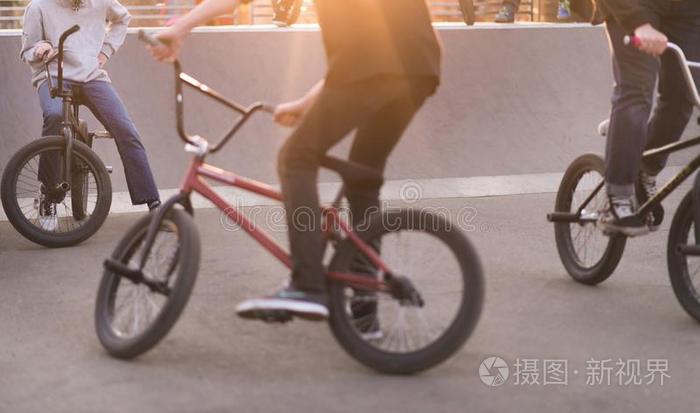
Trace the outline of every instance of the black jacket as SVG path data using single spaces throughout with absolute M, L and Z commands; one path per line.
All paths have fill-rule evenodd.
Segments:
M 595 0 L 596 12 L 594 13 L 593 22 L 595 24 L 601 23 L 608 19 L 613 18 L 624 27 L 631 32 L 637 28 L 652 21 L 651 12 L 641 5 L 640 0 Z

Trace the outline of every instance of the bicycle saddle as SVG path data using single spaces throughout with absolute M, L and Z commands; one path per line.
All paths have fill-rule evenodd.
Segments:
M 378 170 L 355 162 L 343 160 L 330 156 L 326 156 L 320 162 L 321 166 L 334 171 L 340 175 L 346 185 L 352 187 L 380 187 L 383 183 L 383 176 Z

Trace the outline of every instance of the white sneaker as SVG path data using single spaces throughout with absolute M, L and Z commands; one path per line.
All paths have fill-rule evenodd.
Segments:
M 50 202 L 45 200 L 41 200 L 39 204 L 39 217 L 38 221 L 40 226 L 42 230 L 49 232 L 55 232 L 58 226 L 58 219 L 56 215 L 56 209 L 54 204 Z

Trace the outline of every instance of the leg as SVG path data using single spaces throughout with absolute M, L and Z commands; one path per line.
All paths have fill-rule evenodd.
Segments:
M 123 164 L 127 183 L 133 205 L 148 203 L 159 199 L 157 188 L 151 171 L 145 150 L 134 125 L 129 116 L 124 105 L 110 82 L 93 81 L 84 84 L 82 90 L 86 105 L 114 138 Z
M 657 104 L 648 126 L 648 141 L 645 149 L 654 149 L 674 142 L 679 140 L 692 114 L 693 104 L 676 56 L 670 53 L 665 53 L 661 58 Z M 695 17 L 677 18 L 662 20 L 661 30 L 668 36 L 670 41 L 679 45 L 683 50 L 688 60 L 695 61 L 700 60 L 700 18 Z M 668 155 L 644 158 L 641 168 L 650 175 L 656 175 L 664 168 Z M 700 78 L 694 70 L 693 73 L 697 85 Z
M 278 168 L 288 221 L 290 246 L 293 263 L 292 279 L 294 286 L 300 289 L 319 292 L 325 290 L 324 271 L 321 254 L 323 243 L 321 229 L 321 216 L 316 182 L 320 159 L 327 151 L 361 123 L 371 114 L 374 98 L 369 87 L 358 85 L 341 87 L 326 87 L 315 103 L 280 151 L 278 159 Z
M 607 28 L 613 60 L 613 69 L 615 81 L 610 122 L 607 139 L 606 156 L 606 185 L 609 196 L 630 197 L 634 194 L 634 185 L 647 135 L 647 123 L 651 110 L 653 93 L 659 66 L 658 60 L 623 44 L 623 38 L 627 34 L 625 29 L 614 21 L 607 21 Z
M 38 93 L 43 116 L 42 136 L 49 136 L 62 135 L 63 109 L 63 104 L 61 99 L 51 98 L 49 89 L 48 82 L 44 82 L 38 89 Z M 40 154 L 38 177 L 47 189 L 55 186 L 61 178 L 62 165 L 62 161 L 61 157 L 48 154 Z

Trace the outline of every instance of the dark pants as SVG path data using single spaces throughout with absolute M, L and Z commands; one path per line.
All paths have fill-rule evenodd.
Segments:
M 630 33 L 615 21 L 607 21 L 607 29 L 611 50 L 615 82 L 606 151 L 606 179 L 608 195 L 631 196 L 634 191 L 634 183 L 640 168 L 652 175 L 658 174 L 666 164 L 667 156 L 655 156 L 640 162 L 644 150 L 656 148 L 677 141 L 681 136 L 692 114 L 692 102 L 676 56 L 667 51 L 659 60 L 623 44 L 624 36 Z M 653 2 L 655 9 L 653 25 L 683 49 L 688 59 L 694 61 L 700 60 L 700 16 L 689 12 L 683 8 L 696 7 L 693 2 L 685 1 L 677 2 L 667 1 L 663 2 Z M 658 76 L 658 95 L 655 109 L 652 115 L 653 97 Z
M 321 217 L 316 180 L 321 159 L 327 151 L 352 131 L 356 131 L 349 158 L 355 162 L 383 171 L 387 158 L 417 111 L 427 97 L 434 92 L 436 84 L 434 80 L 420 79 L 409 80 L 399 77 L 381 76 L 352 84 L 325 87 L 298 127 L 283 146 L 278 156 L 278 168 L 287 216 L 291 254 L 293 258 L 292 281 L 297 288 L 313 291 L 321 291 L 325 289 L 322 255 L 323 240 L 321 230 Z M 357 224 L 371 211 L 379 211 L 379 196 L 380 186 L 372 187 L 347 187 L 346 191 L 353 223 Z
M 90 109 L 95 116 L 103 125 L 115 140 L 124 168 L 126 179 L 133 205 L 142 204 L 159 199 L 157 188 L 149 165 L 146 153 L 135 127 L 128 114 L 124 105 L 114 89 L 111 83 L 102 81 L 93 81 L 85 83 L 74 83 L 66 81 L 63 87 L 70 88 L 72 84 L 79 90 L 81 102 Z M 38 92 L 43 116 L 43 123 L 42 136 L 57 135 L 62 135 L 63 109 L 62 99 L 50 97 L 48 82 L 44 82 L 39 88 Z M 62 168 L 58 159 L 49 159 L 45 156 L 40 159 L 39 178 L 46 186 L 60 177 Z

